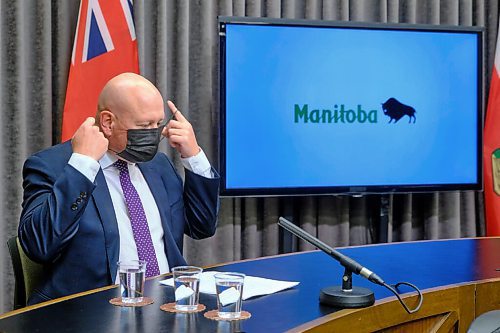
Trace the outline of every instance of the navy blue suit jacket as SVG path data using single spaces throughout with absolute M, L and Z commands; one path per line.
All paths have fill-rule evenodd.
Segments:
M 22 247 L 31 259 L 44 265 L 46 277 L 29 298 L 29 304 L 35 303 L 79 292 L 113 284 L 117 273 L 117 263 L 119 256 L 119 235 L 116 217 L 104 174 L 101 169 L 94 182 L 89 181 L 84 175 L 67 163 L 72 153 L 71 143 L 68 141 L 32 155 L 25 163 L 23 171 L 24 196 L 18 234 Z M 210 179 L 195 174 L 186 169 L 185 185 L 164 153 L 158 153 L 152 161 L 138 164 L 158 206 L 164 233 L 165 252 L 170 267 L 186 264 L 182 254 L 184 234 L 197 239 L 211 236 L 215 233 L 219 201 L 218 196 L 219 178 Z

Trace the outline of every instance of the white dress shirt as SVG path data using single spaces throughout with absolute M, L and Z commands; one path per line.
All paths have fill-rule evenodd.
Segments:
M 87 177 L 93 183 L 100 168 L 102 168 L 111 197 L 115 214 L 117 219 L 120 240 L 119 257 L 119 261 L 139 259 L 128 212 L 120 182 L 118 169 L 112 166 L 117 159 L 116 155 L 106 152 L 104 156 L 98 162 L 88 156 L 76 153 L 73 153 L 68 163 Z M 138 193 L 144 208 L 159 267 L 160 274 L 169 272 L 169 266 L 165 251 L 163 236 L 164 234 L 158 208 L 151 191 L 138 166 L 134 163 L 127 162 L 131 181 Z M 209 178 L 213 178 L 210 164 L 204 152 L 201 149 L 198 154 L 192 157 L 180 159 L 185 168 L 199 175 Z M 118 273 L 114 283 L 119 283 Z

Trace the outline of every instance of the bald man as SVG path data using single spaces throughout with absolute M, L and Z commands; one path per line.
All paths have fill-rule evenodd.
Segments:
M 31 259 L 43 264 L 46 272 L 45 279 L 35 289 L 27 303 L 32 304 L 107 285 L 117 282 L 117 262 L 123 260 L 147 260 L 146 276 L 154 276 L 168 272 L 173 267 L 186 264 L 182 254 L 184 234 L 196 239 L 212 236 L 215 232 L 218 207 L 219 178 L 199 146 L 191 125 L 171 101 L 167 102 L 171 115 L 165 120 L 163 97 L 152 83 L 137 74 L 124 73 L 110 80 L 103 89 L 99 97 L 96 117 L 87 119 L 77 130 L 71 140 L 34 154 L 25 162 L 23 173 L 24 197 L 18 235 L 23 249 Z M 166 155 L 157 151 L 161 137 L 166 137 L 171 145 L 179 152 L 185 171 L 184 184 Z

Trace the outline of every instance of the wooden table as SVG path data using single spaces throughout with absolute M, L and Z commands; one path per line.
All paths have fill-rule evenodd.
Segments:
M 423 307 L 416 313 L 409 316 L 386 288 L 375 285 L 358 276 L 353 276 L 353 285 L 371 288 L 377 297 L 375 305 L 364 309 L 344 310 L 327 307 L 319 304 L 318 297 L 320 289 L 327 286 L 340 284 L 343 269 L 338 263 L 322 252 L 315 251 L 268 257 L 232 263 L 209 268 L 209 270 L 241 272 L 250 275 L 282 280 L 301 281 L 297 287 L 271 295 L 258 297 L 243 302 L 243 309 L 250 312 L 253 316 L 248 320 L 232 322 L 219 322 L 206 319 L 202 314 L 171 314 L 159 310 L 161 304 L 173 301 L 173 289 L 159 283 L 165 276 L 147 280 L 144 293 L 155 300 L 154 304 L 140 308 L 123 308 L 110 305 L 108 300 L 119 295 L 118 288 L 112 286 L 10 312 L 0 316 L 0 331 L 4 332 L 281 332 L 285 331 L 352 332 L 376 332 L 385 328 L 390 332 L 425 332 L 434 329 L 438 332 L 465 332 L 474 318 L 487 311 L 500 308 L 500 238 L 477 238 L 471 239 L 428 241 L 384 244 L 338 249 L 343 253 L 353 258 L 379 275 L 388 283 L 403 281 L 412 282 L 425 292 Z M 200 294 L 200 302 L 205 304 L 208 310 L 217 308 L 215 296 Z M 409 295 L 405 300 L 414 306 L 415 298 Z

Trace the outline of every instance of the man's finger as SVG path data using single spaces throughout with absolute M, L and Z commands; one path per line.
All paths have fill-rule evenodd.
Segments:
M 174 135 L 182 136 L 183 135 L 187 135 L 185 129 L 179 128 L 172 128 L 168 130 L 168 134 L 169 136 Z
M 187 121 L 186 119 L 178 109 L 172 101 L 168 100 L 167 103 L 168 106 L 171 111 L 174 118 L 175 119 L 182 122 Z
M 174 103 L 168 99 L 167 104 L 171 112 L 173 117 L 176 119 L 177 118 L 175 118 L 178 112 L 178 110 Z
M 95 118 L 93 117 L 88 117 L 84 122 L 85 125 L 89 126 L 93 126 L 95 123 Z
M 188 124 L 187 120 L 186 122 L 182 122 L 178 120 L 170 120 L 167 125 L 166 128 L 169 129 L 175 128 L 178 129 L 183 129 L 187 128 Z
M 168 128 L 169 127 L 165 126 L 162 131 L 161 134 L 162 135 L 166 137 L 167 137 L 168 133 Z

